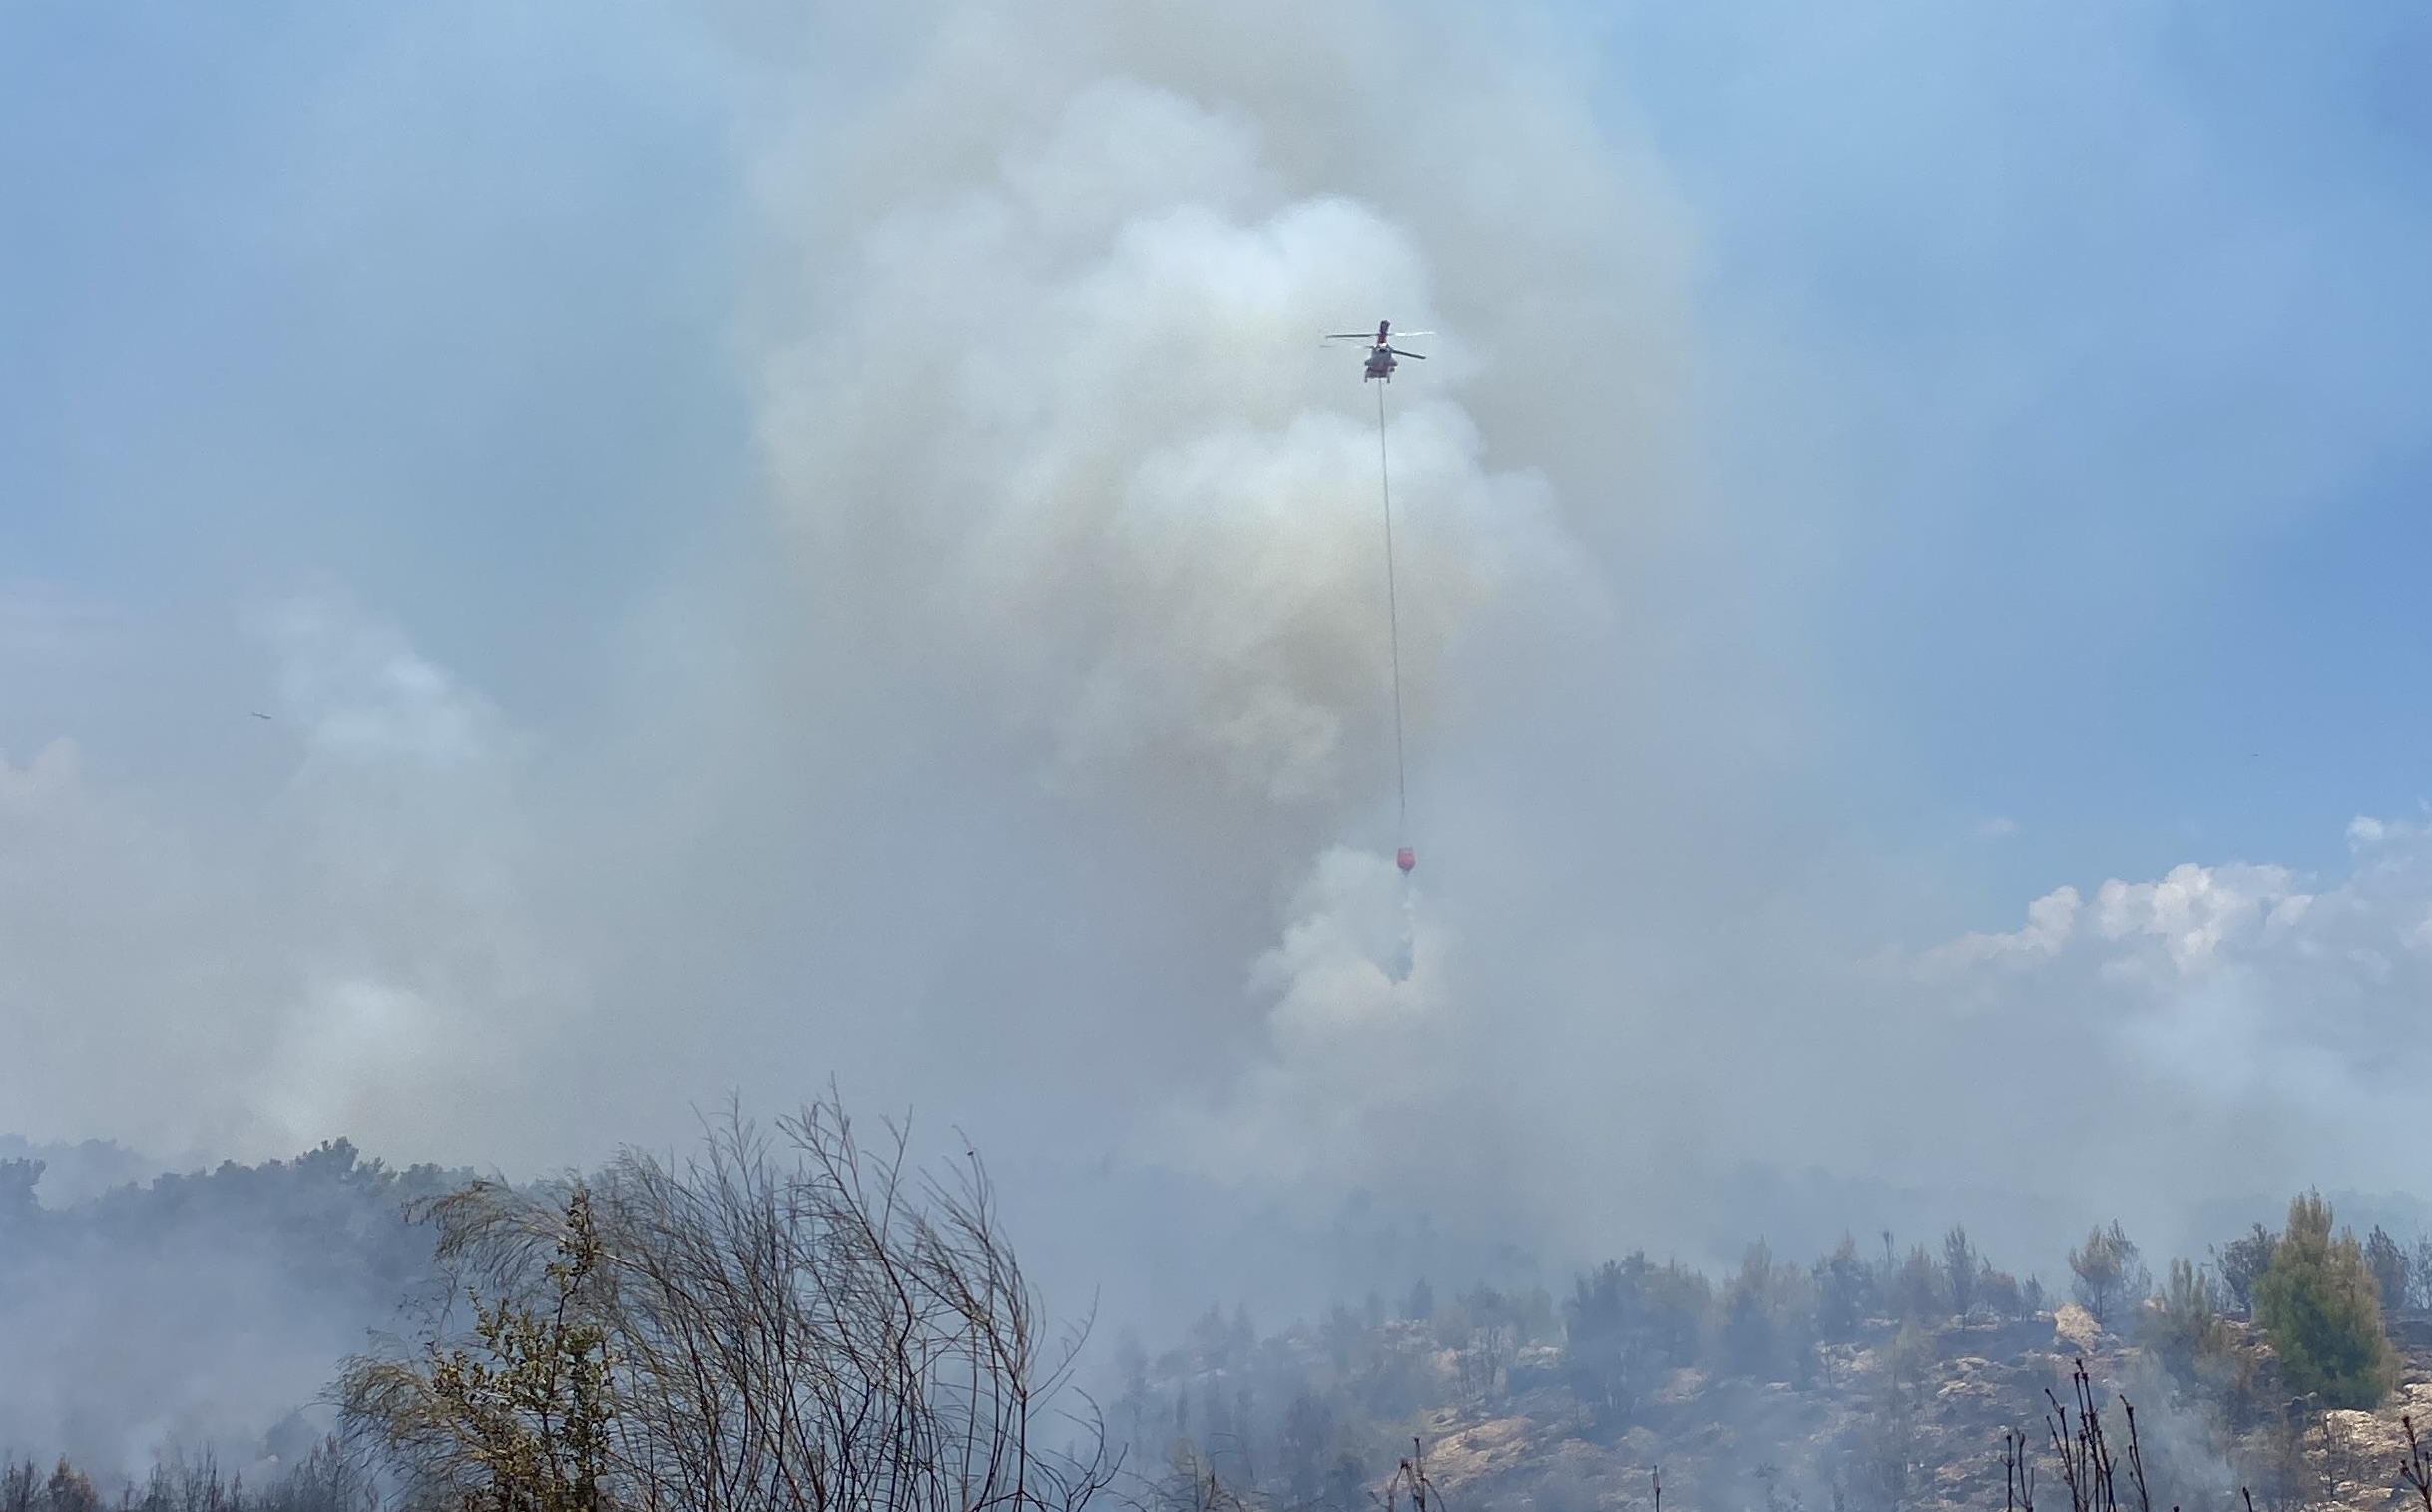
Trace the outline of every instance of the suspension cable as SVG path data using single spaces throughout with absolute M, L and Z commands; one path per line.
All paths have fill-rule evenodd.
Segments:
M 1398 641 L 1398 594 L 1395 575 L 1389 472 L 1386 439 L 1385 382 L 1378 381 L 1380 480 L 1383 505 L 1385 549 L 1388 584 L 1389 625 L 1395 724 L 1395 745 L 1397 779 L 1397 844 L 1407 846 L 1407 797 L 1403 711 Z

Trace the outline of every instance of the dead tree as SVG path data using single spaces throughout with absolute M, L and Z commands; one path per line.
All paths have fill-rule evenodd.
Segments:
M 2408 1452 L 2400 1467 L 2403 1483 L 2414 1493 L 2425 1512 L 2432 1512 L 2432 1451 L 2427 1451 L 2419 1436 L 2411 1415 L 2402 1415 L 2402 1425 L 2407 1436 Z
M 2006 1512 L 2034 1512 L 2034 1493 L 2035 1471 L 2028 1457 L 2029 1441 L 2022 1432 L 2006 1431 L 2004 1438 L 2005 1499 Z
M 1396 1512 L 1406 1504 L 1412 1512 L 1443 1512 L 1443 1501 L 1426 1474 L 1421 1440 L 1413 1438 L 1413 1454 L 1400 1460 L 1394 1473 L 1381 1490 L 1373 1494 L 1381 1512 Z
M 2091 1379 L 2082 1359 L 2076 1362 L 2072 1378 L 2074 1411 L 2049 1390 L 2045 1393 L 2052 1409 L 2045 1422 L 2070 1500 L 2071 1512 L 2119 1512 L 2117 1466 L 2095 1398 Z M 2133 1407 L 2123 1395 L 2122 1400 L 2128 1432 L 2126 1455 L 2138 1512 L 2151 1512 L 2150 1488 L 2147 1483 Z
M 512 1483 L 524 1461 L 492 1453 L 501 1423 L 541 1443 L 564 1441 L 564 1413 L 552 1409 L 550 1372 L 589 1368 L 598 1378 L 578 1377 L 600 1434 L 586 1499 L 475 1496 L 504 1512 L 1075 1512 L 1107 1487 L 1113 1471 L 1096 1411 L 1069 1384 L 1079 1333 L 1053 1342 L 998 1223 L 991 1187 L 976 1155 L 931 1176 L 909 1169 L 902 1129 L 867 1148 L 832 1095 L 763 1135 L 732 1110 L 681 1164 L 629 1149 L 599 1175 L 536 1192 L 478 1183 L 431 1204 L 441 1262 L 483 1318 L 562 1319 L 510 1360 L 541 1386 L 486 1418 L 463 1410 L 447 1367 L 480 1345 L 435 1317 L 420 1350 L 352 1361 L 342 1387 L 348 1415 L 425 1507 L 466 1508 L 468 1492 Z

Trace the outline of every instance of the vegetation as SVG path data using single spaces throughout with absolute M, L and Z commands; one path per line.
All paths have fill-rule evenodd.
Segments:
M 2254 1284 L 2254 1317 L 2276 1353 L 2283 1380 L 2292 1391 L 2333 1408 L 2374 1407 L 2396 1384 L 2396 1362 L 2383 1325 L 2379 1296 L 2363 1248 L 2350 1230 L 2332 1235 L 2333 1211 L 2316 1193 L 2292 1200 L 2285 1229 L 2273 1249 L 2270 1266 Z
M 2117 1321 L 2123 1303 L 2140 1300 L 2152 1290 L 2151 1276 L 2142 1263 L 2139 1249 L 2115 1220 L 2108 1230 L 2098 1227 L 2090 1231 L 2084 1243 L 2070 1252 L 2067 1260 L 2075 1278 L 2073 1289 L 2076 1300 L 2090 1313 L 2098 1324 L 2109 1325 Z
M 0 1512 L 375 1512 L 378 1497 L 357 1463 L 333 1440 L 316 1445 L 294 1465 L 282 1467 L 256 1489 L 245 1487 L 241 1476 L 226 1474 L 212 1455 L 172 1454 L 157 1462 L 142 1485 L 127 1487 L 120 1496 L 106 1500 L 90 1477 L 61 1457 L 47 1473 L 30 1460 L 0 1466 Z
M 2051 1505 L 2220 1504 L 2241 1483 L 2260 1512 L 2324 1502 L 2332 1477 L 2322 1409 L 2378 1404 L 2396 1377 L 2382 1310 L 2421 1296 L 2423 1248 L 2340 1230 L 2318 1196 L 2195 1260 L 2171 1260 L 2158 1292 L 2122 1225 L 2096 1226 L 2070 1254 L 2073 1296 L 2105 1325 L 2067 1401 L 2036 1402 L 2071 1366 L 2038 1281 L 2001 1270 L 1962 1227 L 1929 1244 L 1842 1240 L 1809 1264 L 1755 1242 L 1723 1275 L 1636 1251 L 1570 1278 L 1563 1292 L 1419 1281 L 1391 1303 L 1375 1295 L 1263 1336 L 1240 1305 L 1212 1306 L 1162 1354 L 1127 1336 L 1112 1351 L 1106 1422 L 1070 1387 L 1080 1335 L 1052 1336 L 1003 1235 L 977 1158 L 929 1174 L 909 1168 L 900 1132 L 869 1148 L 832 1100 L 761 1133 L 732 1116 L 678 1165 L 631 1153 L 598 1172 L 526 1188 L 384 1169 L 335 1144 L 295 1162 L 167 1180 L 57 1212 L 30 1201 L 40 1169 L 0 1165 L 0 1223 L 20 1256 L 107 1252 L 111 1232 L 145 1243 L 246 1214 L 334 1270 L 351 1255 L 384 1283 L 424 1298 L 415 1328 L 346 1365 L 337 1387 L 346 1437 L 225 1475 L 211 1458 L 170 1457 L 137 1483 L 91 1478 L 64 1459 L 0 1463 L 0 1512 L 371 1512 L 375 1499 L 402 1512 L 780 1512 L 828 1507 L 1078 1509 L 1109 1494 L 1145 1512 L 1360 1512 L 1390 1495 L 1417 1508 L 1483 1473 L 1461 1425 L 1522 1423 L 1550 1468 L 1506 1493 L 1548 1512 L 1647 1502 L 1653 1479 L 1622 1487 L 1595 1467 L 1663 1462 L 1674 1505 L 1882 1508 L 1988 1504 L 2041 1467 Z M 1745 1444 L 1739 1463 L 1697 1444 Z
M 1079 1508 L 1107 1485 L 1112 1472 L 1095 1419 L 1059 1416 L 1078 1335 L 1052 1345 L 1030 1289 L 997 1228 L 991 1189 L 976 1158 L 932 1177 L 907 1170 L 901 1134 L 872 1151 L 832 1101 L 780 1122 L 774 1142 L 734 1117 L 681 1167 L 631 1152 L 596 1177 L 535 1194 L 479 1182 L 428 1206 L 451 1282 L 474 1307 L 469 1330 L 434 1315 L 417 1347 L 354 1360 L 342 1380 L 346 1417 L 377 1449 L 408 1507 L 476 1512 L 599 1512 L 603 1508 L 681 1508 L 694 1512 L 852 1508 L 963 1512 L 978 1508 Z
M 2204 1365 L 2222 1354 L 2228 1348 L 2228 1329 L 2213 1305 L 2210 1277 L 2183 1258 L 2171 1262 L 2168 1280 L 2158 1304 L 2149 1311 L 2145 1334 L 2164 1362 L 2182 1381 L 2196 1382 Z

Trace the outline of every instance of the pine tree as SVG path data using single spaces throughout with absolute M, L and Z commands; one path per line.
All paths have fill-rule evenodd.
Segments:
M 2311 1192 L 2291 1201 L 2286 1230 L 2275 1248 L 2270 1267 L 2255 1284 L 2255 1318 L 2278 1356 L 2284 1381 L 2298 1396 L 2318 1395 L 2327 1408 L 2372 1408 L 2396 1385 L 2396 1360 L 2384 1330 L 2376 1288 L 2361 1246 L 2351 1230 L 2333 1236 L 2331 1205 Z

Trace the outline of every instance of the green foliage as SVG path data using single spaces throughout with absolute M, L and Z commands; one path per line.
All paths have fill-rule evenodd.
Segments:
M 2091 1229 L 2083 1245 L 2070 1251 L 2068 1261 L 2074 1274 L 2073 1294 L 2099 1324 L 2109 1326 L 2118 1320 L 2124 1308 L 2144 1299 L 2152 1290 L 2151 1276 L 2141 1262 L 2139 1249 L 2116 1220 L 2107 1228 Z
M 2396 1385 L 2396 1361 L 2383 1327 L 2378 1297 L 2362 1247 L 2350 1230 L 2332 1235 L 2332 1208 L 2311 1192 L 2291 1201 L 2287 1226 L 2274 1249 L 2270 1267 L 2254 1285 L 2254 1316 L 2279 1359 L 2283 1381 L 2294 1395 L 2319 1397 L 2326 1408 L 2370 1408 Z
M 2410 1255 L 2382 1227 L 2376 1225 L 2364 1242 L 2363 1253 L 2365 1263 L 2375 1282 L 2378 1298 L 2384 1310 L 2405 1306 L 2409 1295 L 2412 1266 Z
M 2171 1263 L 2159 1306 L 2145 1314 L 2145 1340 L 2184 1383 L 2197 1380 L 2200 1366 L 2228 1348 L 2227 1329 L 2213 1307 L 2209 1277 L 2185 1259 L 2174 1259 Z
M 2247 1235 L 2216 1251 L 2218 1272 L 2232 1305 L 2241 1313 L 2251 1312 L 2255 1284 L 2270 1268 L 2278 1238 L 2267 1226 L 2258 1222 Z
M 463 1512 L 600 1512 L 614 1419 L 606 1329 L 593 1318 L 592 1293 L 602 1254 L 589 1192 L 578 1185 L 566 1201 L 563 1228 L 537 1303 L 509 1294 L 488 1301 L 471 1291 L 475 1314 L 470 1341 L 451 1346 L 432 1340 L 418 1361 L 366 1363 L 351 1374 L 346 1389 L 349 1414 L 444 1468 L 440 1481 Z

